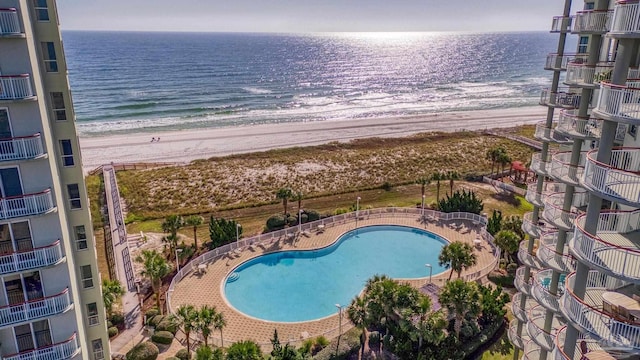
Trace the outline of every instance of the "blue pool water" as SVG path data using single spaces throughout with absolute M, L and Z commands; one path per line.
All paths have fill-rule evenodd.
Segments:
M 325 317 L 336 313 L 335 304 L 348 305 L 354 297 L 361 292 L 367 279 L 376 274 L 384 274 L 394 278 L 421 278 L 429 276 L 429 270 L 424 264 L 433 265 L 433 275 L 445 271 L 438 264 L 438 256 L 442 247 L 448 243 L 441 237 L 429 232 L 409 227 L 397 226 L 368 226 L 346 233 L 331 246 L 319 250 L 278 252 L 257 257 L 238 266 L 227 279 L 224 285 L 224 293 L 231 306 L 249 316 L 269 321 L 286 322 L 308 321 Z

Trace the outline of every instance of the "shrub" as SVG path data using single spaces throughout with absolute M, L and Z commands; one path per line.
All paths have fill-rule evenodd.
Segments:
M 180 349 L 177 353 L 176 351 L 175 357 L 176 357 L 181 360 L 189 360 L 188 353 L 188 352 L 186 348 L 182 348 L 184 349 Z
M 271 216 L 266 223 L 267 229 L 271 231 L 283 228 L 285 225 L 286 221 L 283 215 L 281 214 Z
M 343 208 L 339 208 L 335 210 L 334 214 L 336 215 L 345 214 L 343 213 L 347 213 L 350 211 L 347 209 Z
M 113 324 L 117 326 L 118 325 L 124 324 L 124 315 L 120 313 L 115 313 L 113 314 L 112 314 L 110 319 L 109 319 L 112 323 Z
M 151 325 L 150 324 L 151 319 L 158 315 L 159 315 L 159 313 L 158 309 L 154 308 L 151 308 L 145 312 L 145 316 L 147 321 L 147 325 Z
M 516 269 L 517 271 L 518 265 L 515 263 L 511 263 L 506 266 L 506 270 L 510 273 L 515 273 Z
M 155 343 L 167 345 L 168 345 L 172 343 L 174 336 L 175 335 L 170 332 L 166 331 L 157 331 L 152 335 L 151 340 Z
M 117 335 L 118 333 L 119 332 L 117 327 L 111 326 L 112 327 L 108 327 L 108 334 L 109 338 L 111 338 Z
M 391 183 L 387 181 L 386 181 L 381 185 L 381 189 L 385 190 L 386 191 L 391 191 L 393 187 Z
M 310 222 L 315 221 L 320 219 L 320 215 L 317 211 L 313 210 L 307 210 L 305 212 L 307 216 L 307 221 Z
M 126 360 L 156 360 L 159 354 L 159 350 L 157 346 L 151 342 L 147 341 L 137 345 L 129 351 L 126 355 Z
M 111 327 L 115 326 L 114 325 L 111 321 L 107 320 L 107 328 Z
M 155 327 L 167 317 L 163 315 L 156 315 L 148 321 L 149 325 Z
M 174 356 L 166 358 L 166 360 L 181 360 L 177 357 Z
M 171 333 L 175 335 L 178 329 L 178 327 L 175 322 L 172 319 L 168 318 L 164 318 L 155 328 L 156 331 L 165 331 Z
M 201 346 L 196 350 L 194 358 L 197 360 L 211 360 L 213 357 L 213 352 L 211 348 L 207 346 Z
M 315 340 L 315 343 L 319 345 L 324 348 L 325 347 L 328 345 L 329 345 L 329 341 L 326 337 L 322 336 L 318 336 Z

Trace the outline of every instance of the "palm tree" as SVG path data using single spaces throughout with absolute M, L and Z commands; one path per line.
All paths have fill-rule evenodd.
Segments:
M 186 343 L 188 358 L 191 359 L 190 352 L 190 332 L 197 326 L 198 318 L 198 311 L 191 305 L 181 305 L 171 317 L 175 322 L 178 327 L 182 329 L 185 334 L 186 338 Z
M 430 183 L 430 178 L 425 177 L 421 177 L 415 182 L 420 185 L 421 185 L 421 195 L 423 199 L 425 197 L 425 193 L 426 185 L 427 187 Z
M 443 247 L 439 256 L 439 265 L 447 268 L 451 268 L 452 270 L 448 279 L 450 281 L 454 271 L 457 273 L 459 279 L 463 270 L 475 265 L 477 262 L 477 257 L 473 250 L 472 246 L 466 243 L 455 241 Z
M 460 179 L 460 174 L 455 171 L 448 171 L 446 175 L 446 176 L 449 181 L 450 191 L 451 195 L 453 195 L 454 181 Z
M 514 232 L 510 230 L 500 230 L 495 236 L 495 244 L 501 249 L 504 254 L 505 261 L 511 264 L 511 254 L 517 252 L 518 248 L 521 238 Z
M 254 342 L 250 340 L 236 342 L 231 345 L 227 351 L 226 360 L 261 360 L 263 359 L 261 350 L 259 345 Z
M 440 202 L 439 201 L 440 185 L 440 181 L 442 180 L 446 180 L 445 174 L 444 174 L 440 172 L 436 172 L 432 174 L 431 179 L 432 181 L 436 181 L 436 203 Z
M 185 225 L 189 226 L 193 226 L 194 241 L 194 245 L 197 252 L 198 247 L 197 236 L 197 227 L 201 225 L 203 222 L 203 218 L 200 216 L 196 215 L 192 215 L 192 216 L 187 217 L 185 221 Z
M 302 202 L 303 198 L 304 200 L 304 195 L 301 191 L 297 191 L 297 192 L 292 194 L 292 200 L 293 200 L 297 201 L 298 209 L 298 214 L 297 212 L 298 220 L 299 225 L 302 221 L 301 217 L 302 213 L 301 214 L 302 206 L 301 208 Z
M 223 347 L 223 329 L 226 325 L 226 320 L 223 313 L 222 312 L 218 312 L 214 315 L 213 322 L 213 326 L 215 330 L 219 330 L 220 331 L 221 343 L 221 347 Z
M 505 165 L 509 164 L 511 161 L 511 159 L 506 152 L 507 151 L 502 151 L 504 152 L 501 152 L 497 160 L 497 161 L 501 166 L 501 174 L 505 173 L 504 172 Z
M 212 332 L 212 327 L 214 323 L 215 316 L 217 315 L 216 307 L 211 307 L 207 305 L 203 305 L 199 310 L 197 316 L 197 320 L 196 329 L 200 332 L 204 339 L 204 345 L 208 347 L 208 339 Z
M 170 274 L 171 270 L 171 267 L 165 258 L 160 253 L 155 250 L 142 250 L 141 254 L 134 261 L 144 264 L 141 273 L 142 276 L 146 277 L 150 280 L 152 288 L 156 298 L 156 306 L 162 314 L 162 309 L 160 306 L 160 290 L 163 278 Z
M 107 315 L 111 316 L 112 312 L 113 306 L 126 292 L 118 280 L 114 280 L 104 279 L 102 283 L 102 290 L 103 300 L 105 307 L 107 311 Z
M 364 298 L 360 297 L 355 297 L 347 309 L 347 315 L 349 319 L 356 327 L 362 331 L 361 337 L 361 341 L 360 358 L 364 356 L 365 345 L 367 340 L 367 321 L 368 317 L 367 310 L 367 303 Z
M 166 217 L 164 222 L 161 224 L 163 232 L 171 234 L 163 239 L 169 243 L 170 249 L 170 253 L 169 257 L 171 257 L 174 252 L 177 242 L 178 238 L 177 233 L 180 228 L 184 225 L 184 221 L 182 217 L 177 215 L 171 215 Z
M 293 191 L 289 188 L 280 188 L 276 193 L 276 198 L 282 200 L 283 207 L 284 211 L 284 216 L 286 220 L 287 217 L 287 213 L 288 201 L 293 195 Z
M 506 150 L 503 147 L 499 146 L 498 147 L 488 150 L 486 154 L 486 159 L 491 160 L 492 164 L 491 173 L 489 174 L 493 175 L 493 171 L 494 167 L 498 161 L 502 154 L 506 154 Z
M 456 280 L 447 282 L 439 294 L 439 301 L 454 317 L 454 330 L 458 338 L 460 333 L 465 316 L 476 317 L 480 312 L 480 293 L 475 283 L 458 279 Z

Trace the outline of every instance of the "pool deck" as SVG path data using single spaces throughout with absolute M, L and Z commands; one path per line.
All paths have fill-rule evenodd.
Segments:
M 215 306 L 217 310 L 223 313 L 227 324 L 223 331 L 225 347 L 238 340 L 250 339 L 259 343 L 264 351 L 271 347 L 269 341 L 276 328 L 282 342 L 298 343 L 306 337 L 316 337 L 322 335 L 330 339 L 338 335 L 338 320 L 337 310 L 335 315 L 319 320 L 297 323 L 281 323 L 265 321 L 246 316 L 229 306 L 220 291 L 222 281 L 233 268 L 251 258 L 275 251 L 312 249 L 324 247 L 334 242 L 344 233 L 355 228 L 354 221 L 345 224 L 329 227 L 319 233 L 313 231 L 306 235 L 301 235 L 295 239 L 283 239 L 271 245 L 261 246 L 243 250 L 240 256 L 234 258 L 224 257 L 209 263 L 204 274 L 190 273 L 177 283 L 171 298 L 172 311 L 184 304 L 191 304 L 197 308 L 203 305 Z M 417 217 L 377 217 L 358 221 L 358 227 L 373 225 L 404 225 L 424 229 L 439 235 L 450 241 L 460 241 L 474 245 L 473 240 L 479 238 L 480 225 L 475 225 L 468 221 L 459 220 L 431 222 L 425 225 L 419 221 Z M 462 276 L 473 273 L 487 266 L 495 259 L 490 245 L 483 241 L 482 245 L 473 249 L 478 256 L 477 265 L 463 272 Z M 441 286 L 448 277 L 451 270 L 431 277 L 434 284 Z M 425 268 L 425 278 L 407 281 L 418 288 L 429 282 L 428 268 Z M 215 331 L 209 341 L 220 346 L 220 331 Z M 342 320 L 342 332 L 352 327 L 345 315 Z M 333 279 L 316 279 L 316 281 L 330 281 Z

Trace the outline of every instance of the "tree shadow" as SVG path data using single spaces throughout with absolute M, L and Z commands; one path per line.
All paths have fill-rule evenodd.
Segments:
M 500 193 L 496 193 L 491 195 L 495 200 L 503 202 L 506 202 L 515 207 L 517 207 L 521 205 L 521 199 L 515 196 L 515 194 L 508 192 L 502 192 Z

